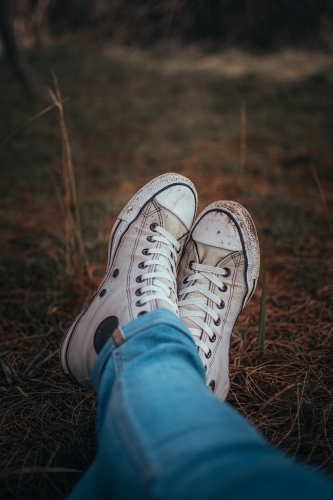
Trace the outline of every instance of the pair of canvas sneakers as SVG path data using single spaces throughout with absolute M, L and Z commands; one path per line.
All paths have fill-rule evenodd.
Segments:
M 180 317 L 191 333 L 206 371 L 207 385 L 220 399 L 225 399 L 229 389 L 229 376 L 228 365 L 230 337 L 237 317 L 254 292 L 259 272 L 259 246 L 255 226 L 248 212 L 238 203 L 230 201 L 218 201 L 210 205 L 195 219 L 197 204 L 197 193 L 191 181 L 181 175 L 170 173 L 157 177 L 142 188 L 127 204 L 119 215 L 111 233 L 106 274 L 94 297 L 87 306 L 77 317 L 66 334 L 61 345 L 60 356 L 63 371 L 72 382 L 91 389 L 91 371 L 98 355 L 110 337 L 122 333 L 121 327 L 144 314 L 159 308 L 168 309 Z

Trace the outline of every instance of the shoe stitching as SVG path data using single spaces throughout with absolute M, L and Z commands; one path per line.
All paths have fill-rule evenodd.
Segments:
M 219 346 L 225 336 L 225 328 L 228 317 L 230 313 L 232 303 L 235 291 L 235 284 L 238 271 L 240 267 L 243 254 L 239 253 L 238 255 L 233 254 L 231 257 L 234 263 L 235 270 L 233 274 L 232 284 L 230 286 L 230 294 L 222 324 L 221 333 L 218 337 L 213 353 L 216 354 Z M 213 363 L 213 354 L 212 357 L 207 364 L 209 369 Z M 238 317 L 239 313 L 242 309 L 240 304 L 240 309 L 236 317 Z

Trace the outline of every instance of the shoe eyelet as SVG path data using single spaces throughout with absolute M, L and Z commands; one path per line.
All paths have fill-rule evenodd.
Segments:
M 141 290 L 141 288 L 137 289 L 135 293 L 137 296 L 141 296 L 142 295 Z
M 142 305 L 140 300 L 138 301 L 137 301 L 135 305 L 138 307 L 144 306 L 143 305 L 143 303 Z
M 192 265 L 195 263 L 193 259 L 191 262 L 190 260 L 189 266 L 190 270 L 193 270 Z
M 210 338 L 210 342 L 213 343 L 216 341 L 216 337 L 215 333 L 214 333 L 212 338 Z
M 224 276 L 225 277 L 229 277 L 231 274 L 231 270 L 228 268 L 223 268 L 226 273 Z
M 219 305 L 217 305 L 217 308 L 222 309 L 225 307 L 225 304 L 223 300 L 222 299 Z
M 206 354 L 205 352 L 205 357 L 208 359 L 211 357 L 212 353 L 213 352 L 209 349 L 208 353 Z
M 141 311 L 138 315 L 139 318 L 141 316 L 148 313 L 148 311 Z
M 138 267 L 141 269 L 144 269 L 146 267 L 144 262 L 140 262 L 142 263 L 139 263 Z
M 215 320 L 214 323 L 216 326 L 219 326 L 221 324 L 221 320 L 219 317 L 216 322 Z
M 136 280 L 137 283 L 142 283 L 143 279 L 142 281 L 142 276 L 141 275 L 137 277 Z
M 106 293 L 107 291 L 108 290 L 104 289 L 100 291 L 102 292 L 99 293 L 99 297 L 103 297 Z
M 208 384 L 212 392 L 214 392 L 215 386 L 215 381 L 213 380 Z
M 147 241 L 152 243 L 155 242 L 155 241 L 152 236 L 148 236 L 147 239 Z
M 226 292 L 228 288 L 227 285 L 224 284 L 223 288 L 218 287 L 220 288 L 218 288 L 220 292 Z
M 119 273 L 119 270 L 117 269 L 116 268 L 113 272 L 112 276 L 115 277 L 117 277 Z
M 187 277 L 183 280 L 183 284 L 187 284 L 188 282 Z
M 147 255 L 148 255 L 148 253 L 149 249 L 146 248 L 142 250 L 142 254 Z
M 205 371 L 207 371 L 207 365 L 204 365 Z
M 157 223 L 153 223 L 150 225 L 150 229 L 154 232 L 156 232 L 156 230 L 155 229 L 158 224 Z

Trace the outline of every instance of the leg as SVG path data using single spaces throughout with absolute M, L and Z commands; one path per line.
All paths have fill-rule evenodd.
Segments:
M 319 476 L 306 471 L 269 446 L 251 426 L 225 403 L 216 398 L 225 399 L 229 388 L 228 355 L 230 337 L 236 318 L 254 291 L 259 271 L 259 246 L 253 221 L 245 209 L 235 202 L 216 202 L 205 209 L 193 225 L 196 203 L 196 192 L 190 180 L 176 174 L 167 174 L 154 180 L 139 191 L 120 214 L 111 234 L 108 264 L 104 279 L 91 302 L 76 319 L 65 336 L 61 348 L 61 361 L 65 374 L 73 381 L 88 388 L 93 386 L 99 394 L 98 429 L 99 450 L 93 465 L 71 495 L 71 499 L 147 499 L 213 499 L 218 498 L 261 499 L 272 498 L 309 499 L 315 496 L 321 498 L 332 496 L 332 487 Z M 206 382 L 215 394 L 207 391 Z
M 127 342 L 117 348 L 111 338 L 98 358 L 93 370 L 93 382 L 99 395 L 98 424 L 99 452 L 90 470 L 72 493 L 70 500 L 91 498 L 144 499 L 149 498 L 172 499 L 254 499 L 258 500 L 332 498 L 333 488 L 322 477 L 299 466 L 268 445 L 249 423 L 238 414 L 226 403 L 220 401 L 205 387 L 205 372 L 190 334 L 182 322 L 171 312 L 162 309 L 150 313 L 122 328 Z

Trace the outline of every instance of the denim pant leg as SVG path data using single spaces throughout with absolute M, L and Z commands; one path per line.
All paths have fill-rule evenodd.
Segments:
M 111 499 L 131 500 L 151 498 L 177 500 L 229 499 L 236 500 L 308 500 L 333 498 L 333 486 L 319 475 L 284 457 L 281 452 L 271 447 L 247 421 L 227 404 L 217 399 L 205 386 L 205 373 L 192 338 L 184 324 L 172 313 L 166 310 L 156 310 L 132 322 L 122 329 L 127 341 L 118 348 L 110 338 L 97 360 L 93 372 L 93 381 L 99 396 L 98 415 L 98 453 L 91 467 L 71 494 L 70 500 Z

